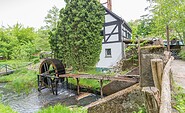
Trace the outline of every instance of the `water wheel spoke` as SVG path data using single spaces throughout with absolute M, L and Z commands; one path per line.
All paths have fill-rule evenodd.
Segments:
M 57 77 L 61 74 L 65 74 L 65 70 L 64 66 L 60 60 L 54 59 L 47 59 L 45 60 L 41 63 L 39 71 L 40 71 L 40 74 L 44 74 L 42 76 L 38 77 L 38 89 L 41 90 L 41 87 L 45 87 L 46 89 L 48 87 L 52 89 L 53 94 L 55 93 L 57 95 L 58 82 L 60 81 L 63 82 L 64 80 L 64 78 L 54 78 Z

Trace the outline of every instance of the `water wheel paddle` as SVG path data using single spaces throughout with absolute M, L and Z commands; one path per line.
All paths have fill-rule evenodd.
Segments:
M 57 85 L 59 81 L 60 79 L 60 81 L 64 81 L 64 78 L 57 78 L 60 76 L 58 75 L 65 74 L 65 68 L 61 61 L 57 59 L 45 59 L 40 65 L 39 71 L 40 75 L 41 75 L 43 76 L 38 76 L 38 88 L 39 86 L 38 90 L 40 91 L 44 86 L 44 88 L 47 87 L 51 87 L 53 92 L 54 93 L 53 87 L 54 88 L 55 86 L 56 95 L 57 93 Z

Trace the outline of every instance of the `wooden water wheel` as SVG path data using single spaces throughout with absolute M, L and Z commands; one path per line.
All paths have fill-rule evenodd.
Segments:
M 54 94 L 54 90 L 53 90 L 55 86 L 56 95 L 57 93 L 57 86 L 59 81 L 64 81 L 64 78 L 57 78 L 60 76 L 58 75 L 65 74 L 65 68 L 61 61 L 57 59 L 45 59 L 40 65 L 39 71 L 40 75 L 38 75 L 38 87 L 39 87 L 38 89 L 39 91 L 44 88 L 49 87 L 51 87 Z

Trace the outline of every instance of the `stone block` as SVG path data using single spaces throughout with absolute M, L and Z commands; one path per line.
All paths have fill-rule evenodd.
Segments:
M 152 74 L 151 65 L 151 59 L 164 59 L 164 47 L 158 46 L 150 46 L 146 47 L 142 47 L 140 50 L 140 67 L 141 65 L 140 74 L 141 77 L 140 82 L 140 86 L 143 87 L 153 87 L 154 85 Z
M 104 98 L 92 103 L 90 105 L 84 106 L 88 109 L 88 113 L 131 113 L 135 111 L 144 104 L 144 97 L 139 86 L 139 84 L 137 84 L 125 89 L 118 92 L 108 96 Z

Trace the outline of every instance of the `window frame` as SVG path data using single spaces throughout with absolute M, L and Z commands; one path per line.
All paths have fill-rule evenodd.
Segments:
M 105 51 L 105 58 L 112 58 L 112 53 L 111 48 L 106 48 Z M 108 52 L 109 50 L 110 54 Z

